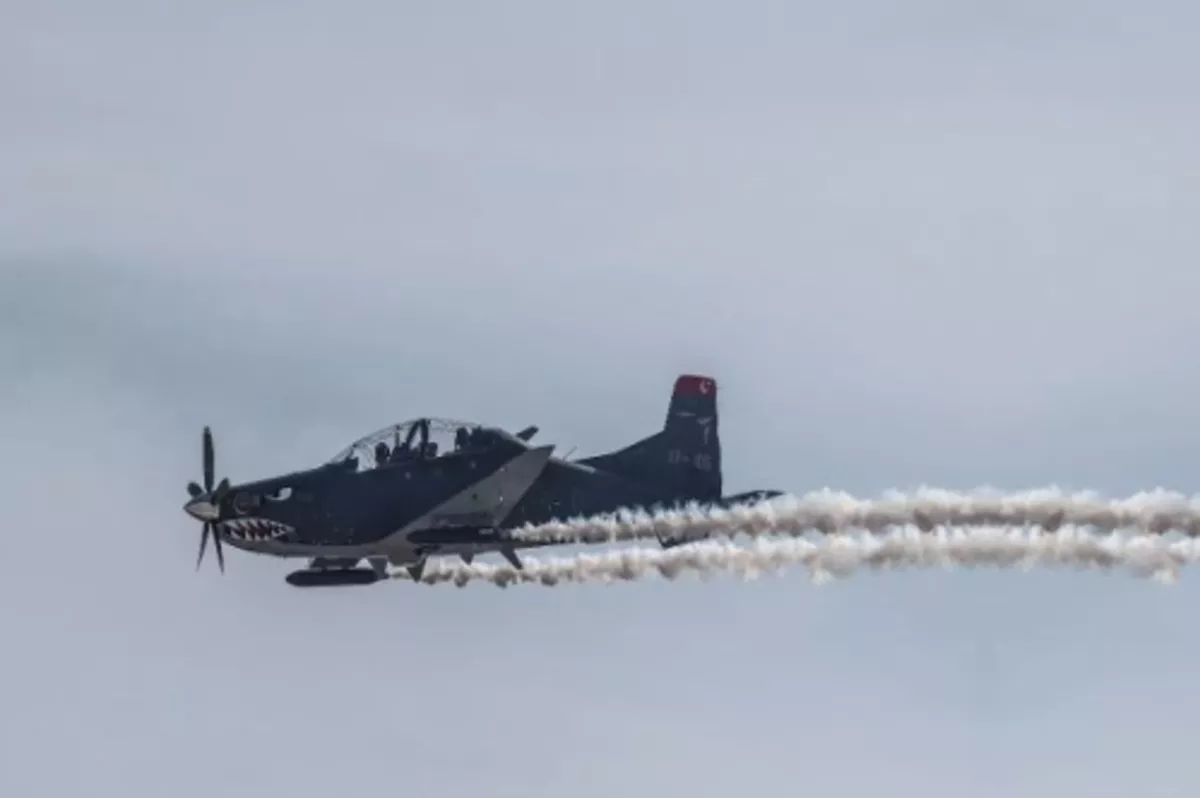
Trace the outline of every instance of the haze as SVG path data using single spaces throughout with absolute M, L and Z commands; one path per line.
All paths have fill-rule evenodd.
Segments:
M 1173 589 L 1124 577 L 1060 572 L 897 572 L 814 588 L 801 572 L 744 585 L 732 579 L 549 589 L 383 585 L 364 590 L 296 592 L 281 581 L 290 565 L 231 552 L 224 577 L 211 559 L 193 573 L 199 527 L 181 512 L 187 480 L 199 478 L 201 425 L 215 428 L 218 474 L 241 480 L 314 463 L 382 424 L 426 414 L 542 428 L 539 438 L 582 453 L 614 448 L 659 427 L 674 375 L 699 370 L 719 378 L 727 489 L 836 487 L 867 495 L 895 486 L 1090 487 L 1110 493 L 1197 487 L 1200 212 L 1200 12 L 1188 2 L 833 3 L 287 3 L 4 2 L 0 6 L 0 469 L 6 568 L 0 583 L 0 792 L 7 796 L 613 795 L 811 794 L 961 796 L 1185 796 L 1200 789 L 1189 746 L 1196 710 L 1195 574 Z

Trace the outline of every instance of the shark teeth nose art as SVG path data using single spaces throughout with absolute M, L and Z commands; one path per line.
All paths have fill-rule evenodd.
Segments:
M 267 519 L 257 518 L 245 518 L 226 521 L 222 524 L 226 532 L 234 539 L 246 541 L 264 541 L 278 539 L 293 531 L 290 526 Z

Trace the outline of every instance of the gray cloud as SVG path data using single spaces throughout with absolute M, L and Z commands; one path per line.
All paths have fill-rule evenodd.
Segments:
M 1171 588 L 1086 574 L 896 573 L 815 590 L 796 579 L 558 590 L 425 589 L 403 584 L 337 595 L 296 596 L 281 583 L 284 564 L 232 557 L 228 575 L 190 573 L 199 533 L 178 508 L 199 467 L 199 426 L 216 426 L 220 468 L 239 479 L 323 458 L 366 430 L 423 412 L 542 427 L 548 439 L 596 452 L 657 427 L 674 373 L 701 368 L 720 377 L 728 486 L 789 488 L 1064 484 L 1123 493 L 1159 484 L 1187 491 L 1193 484 L 1197 253 L 1196 11 L 1189 3 L 1007 4 L 990 11 L 946 3 L 805 5 L 626 4 L 566 9 L 559 5 L 216 4 L 192 9 L 124 3 L 8 4 L 0 40 L 0 356 L 6 574 L 0 585 L 5 651 L 0 783 L 6 793 L 232 794 L 460 794 L 722 794 L 751 790 L 948 795 L 1179 795 L 1198 786 L 1185 761 L 1191 697 L 1190 583 Z

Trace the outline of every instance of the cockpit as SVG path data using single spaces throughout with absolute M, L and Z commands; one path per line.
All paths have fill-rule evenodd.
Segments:
M 328 465 L 341 465 L 353 471 L 364 471 L 389 465 L 422 460 L 426 461 L 466 453 L 488 451 L 499 445 L 515 444 L 517 448 L 527 448 L 523 441 L 500 429 L 467 422 L 430 418 L 421 418 L 382 428 L 353 442 L 328 461 Z

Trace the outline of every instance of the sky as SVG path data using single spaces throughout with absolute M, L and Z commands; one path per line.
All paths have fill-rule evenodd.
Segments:
M 699 370 L 719 379 L 726 490 L 839 488 L 867 497 L 889 488 L 1060 485 L 1122 495 L 1157 486 L 1193 493 L 1197 485 L 1200 210 L 1200 11 L 1189 2 L 800 2 L 416 3 L 0 1 L 0 481 L 8 571 L 0 582 L 0 794 L 233 796 L 418 795 L 728 795 L 737 791 L 862 796 L 1187 796 L 1200 789 L 1193 753 L 1196 575 L 1171 588 L 1125 576 L 1066 572 L 903 572 L 813 586 L 801 571 L 744 584 L 732 578 L 557 588 L 427 587 L 400 582 L 361 590 L 298 592 L 281 581 L 291 565 L 230 551 L 224 576 L 210 559 L 193 571 L 199 528 L 181 512 L 187 481 L 200 477 L 200 428 L 213 425 L 219 475 L 245 480 L 320 462 L 366 431 L 424 414 L 540 428 L 539 438 L 580 454 L 614 449 L 658 428 L 675 374 Z

